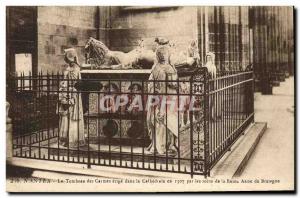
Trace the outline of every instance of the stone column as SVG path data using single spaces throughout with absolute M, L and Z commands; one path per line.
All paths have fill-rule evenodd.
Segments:
M 11 161 L 13 155 L 13 151 L 12 134 L 12 122 L 11 118 L 8 117 L 9 107 L 10 109 L 10 105 L 7 101 L 6 103 L 6 159 L 8 163 Z

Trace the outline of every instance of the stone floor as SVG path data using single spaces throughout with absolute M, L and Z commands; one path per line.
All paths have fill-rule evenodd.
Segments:
M 288 184 L 293 185 L 294 177 L 294 139 L 295 135 L 294 126 L 295 111 L 294 106 L 294 78 L 290 76 L 285 82 L 281 82 L 279 87 L 273 87 L 273 95 L 262 95 L 258 93 L 255 94 L 255 121 L 260 122 L 267 122 L 268 128 L 261 139 L 250 159 L 241 176 L 243 178 L 279 179 L 284 184 Z

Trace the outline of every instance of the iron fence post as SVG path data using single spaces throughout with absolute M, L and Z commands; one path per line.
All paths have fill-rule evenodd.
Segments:
M 208 83 L 209 85 L 208 72 L 206 67 L 203 71 L 204 75 L 204 89 L 203 93 L 204 103 L 204 111 L 203 118 L 204 126 L 203 124 L 204 134 L 204 173 L 205 177 L 210 176 L 209 157 L 209 136 L 208 125 L 209 123 L 208 118 L 210 117 L 209 112 L 210 112 L 209 109 L 209 88 Z
M 190 173 L 192 179 L 193 177 L 194 172 L 193 165 L 194 167 L 194 162 L 193 157 L 194 159 L 193 152 L 193 110 L 192 112 L 190 108 L 189 109 L 188 113 L 189 111 L 190 125 L 190 166 L 191 164 L 190 169 Z M 190 79 L 190 100 L 192 100 L 193 94 L 193 82 L 194 80 L 192 76 Z

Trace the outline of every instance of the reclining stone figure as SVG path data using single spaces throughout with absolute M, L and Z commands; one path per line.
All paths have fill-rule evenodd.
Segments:
M 146 50 L 143 45 L 142 40 L 139 45 L 136 49 L 126 53 L 121 51 L 115 51 L 109 50 L 105 44 L 100 41 L 90 37 L 85 46 L 87 53 L 87 57 L 92 63 L 94 65 L 98 68 L 103 68 L 103 69 L 107 68 L 114 69 L 130 69 L 138 67 L 143 63 L 143 67 L 150 68 L 154 63 L 155 56 L 154 52 L 150 50 Z
M 85 46 L 87 53 L 87 59 L 90 60 L 91 64 L 96 66 L 97 69 L 128 69 L 137 68 L 150 69 L 154 64 L 156 60 L 155 52 L 151 50 L 145 48 L 144 44 L 144 40 L 140 40 L 138 46 L 134 49 L 126 53 L 125 52 L 109 50 L 105 44 L 100 41 L 90 37 Z M 164 45 L 169 46 L 171 50 L 170 61 L 171 64 L 176 67 L 185 66 L 192 66 L 199 63 L 199 56 L 196 41 L 193 40 L 190 45 L 186 51 L 180 51 L 174 43 L 170 43 L 167 39 L 163 38 L 156 38 L 154 42 L 155 42 L 159 45 Z

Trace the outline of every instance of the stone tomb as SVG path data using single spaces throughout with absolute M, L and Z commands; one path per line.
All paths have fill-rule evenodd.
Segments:
M 100 100 L 110 91 L 109 95 L 116 96 L 119 92 L 132 95 L 136 93 L 138 94 L 142 92 L 142 81 L 144 81 L 144 93 L 147 93 L 147 87 L 146 82 L 149 77 L 151 70 L 145 70 L 139 69 L 135 70 L 83 70 L 81 71 L 83 82 L 85 82 L 85 79 L 95 80 L 92 84 L 85 85 L 83 90 L 87 92 L 82 94 L 84 110 L 85 128 L 86 137 L 89 134 L 90 143 L 96 145 L 100 143 L 102 148 L 106 145 L 111 145 L 111 149 L 115 148 L 120 151 L 119 146 L 121 146 L 124 152 L 128 146 L 129 149 L 128 152 L 132 151 L 135 152 L 135 150 L 142 147 L 146 147 L 150 144 L 150 140 L 148 134 L 146 119 L 146 112 L 134 111 L 134 108 L 130 113 L 127 109 L 127 106 L 123 106 L 117 111 L 104 111 L 100 109 Z M 180 131 L 179 135 L 180 153 L 180 158 L 190 158 L 191 141 L 190 134 L 190 122 L 186 111 L 180 121 Z M 193 72 L 182 73 L 178 72 L 179 79 L 188 81 Z M 203 147 L 203 127 L 199 133 L 192 134 L 194 138 L 200 137 L 200 147 Z M 194 118 L 195 126 L 199 119 Z M 203 148 L 199 151 L 203 157 Z M 141 148 L 138 152 L 138 153 L 142 152 Z M 129 148 L 133 146 L 133 150 Z

